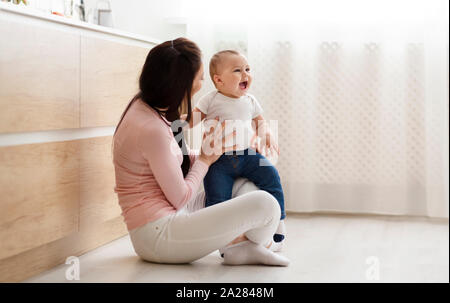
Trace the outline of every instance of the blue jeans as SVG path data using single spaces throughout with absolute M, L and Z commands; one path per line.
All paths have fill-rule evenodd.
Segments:
M 258 153 L 253 149 L 250 148 L 243 151 L 228 153 L 223 154 L 218 160 L 211 165 L 204 179 L 205 196 L 206 196 L 205 206 L 207 207 L 231 199 L 232 195 L 232 190 L 235 179 L 239 177 L 244 177 L 251 181 L 260 189 L 268 192 L 274 196 L 280 205 L 281 211 L 281 219 L 286 218 L 284 203 L 284 196 L 278 172 L 274 166 L 262 155 Z M 267 163 L 261 167 L 260 161 Z

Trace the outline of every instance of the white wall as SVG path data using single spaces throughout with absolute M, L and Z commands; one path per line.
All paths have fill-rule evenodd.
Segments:
M 186 35 L 186 24 L 170 24 L 166 19 L 180 16 L 180 0 L 166 0 L 162 1 L 158 0 L 111 0 L 114 22 L 114 27 L 123 30 L 144 35 L 164 41 L 173 39 Z M 88 0 L 88 3 L 96 2 L 98 0 Z

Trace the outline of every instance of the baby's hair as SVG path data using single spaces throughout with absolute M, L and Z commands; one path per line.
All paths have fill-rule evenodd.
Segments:
M 234 50 L 222 50 L 224 51 L 220 51 L 213 55 L 210 61 L 209 66 L 209 71 L 211 79 L 215 85 L 214 79 L 214 75 L 217 74 L 217 69 L 222 60 L 223 55 L 228 54 L 236 55 L 240 55 L 240 53 Z

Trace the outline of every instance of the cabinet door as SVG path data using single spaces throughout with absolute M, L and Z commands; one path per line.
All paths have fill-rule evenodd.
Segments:
M 76 34 L 55 29 L 38 27 L 22 22 L 0 20 L 0 133 L 35 131 L 40 130 L 49 130 L 79 127 L 79 60 L 80 36 Z
M 102 39 L 94 37 L 82 36 L 81 42 L 81 127 L 110 126 L 116 125 L 127 104 L 138 91 L 138 80 L 143 65 L 150 48 L 141 47 Z
M 121 217 L 121 209 L 119 205 L 117 195 L 114 191 L 115 183 L 115 176 L 112 155 L 112 136 L 100 137 L 80 140 L 80 230 L 91 230 L 96 226 L 114 218 Z
M 23 252 L 61 238 L 78 231 L 79 205 L 79 142 L 75 141 L 42 143 L 3 147 L 0 147 L 0 260 Z

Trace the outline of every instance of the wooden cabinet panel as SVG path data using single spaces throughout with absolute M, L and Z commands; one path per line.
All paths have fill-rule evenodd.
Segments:
M 110 126 L 116 125 L 127 104 L 138 91 L 138 79 L 143 65 L 150 48 L 139 47 L 111 41 L 104 40 L 97 38 L 82 36 L 81 41 L 81 115 L 80 119 L 81 127 Z
M 112 136 L 106 136 L 79 140 L 0 147 L 0 282 L 19 281 L 64 262 L 69 255 L 78 255 L 126 234 L 127 230 L 114 189 L 115 179 L 111 150 Z M 144 47 L 110 39 L 71 30 L 6 19 L 0 21 L 0 133 L 13 133 L 116 125 L 127 104 L 138 90 L 138 78 L 151 45 Z
M 99 225 L 95 226 L 95 230 L 86 229 L 77 233 L 73 233 L 66 237 L 43 245 L 5 259 L 0 259 L 0 282 L 19 282 L 64 263 L 69 256 L 79 256 L 89 251 L 116 239 L 126 235 L 128 232 L 125 224 L 121 218 L 115 218 L 115 219 L 107 221 Z M 140 259 L 136 254 L 135 259 Z M 82 283 L 82 275 L 80 280 Z
M 78 230 L 79 198 L 79 142 L 73 141 L 44 143 L 4 147 L 0 147 L 0 259 L 8 257 L 66 236 Z
M 80 45 L 80 35 L 48 28 L 43 28 L 24 23 L 0 20 L 0 133 L 58 129 L 79 127 L 79 97 L 80 57 L 79 53 Z
M 112 160 L 112 136 L 107 136 L 81 140 L 80 141 L 80 229 L 89 229 L 98 224 L 121 216 L 121 210 L 116 193 L 114 192 L 115 180 L 114 166 Z

